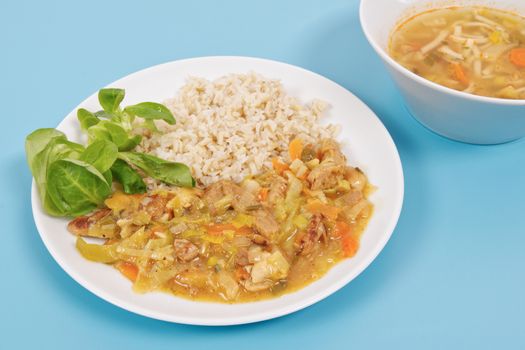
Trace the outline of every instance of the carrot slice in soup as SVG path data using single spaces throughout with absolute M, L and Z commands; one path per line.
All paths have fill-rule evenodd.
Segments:
M 452 66 L 455 78 L 457 80 L 462 83 L 462 84 L 467 85 L 469 84 L 469 80 L 467 75 L 462 66 L 458 63 L 453 63 Z
M 511 50 L 509 54 L 509 59 L 511 63 L 518 67 L 525 68 L 525 47 L 521 47 L 523 48 L 516 48 Z

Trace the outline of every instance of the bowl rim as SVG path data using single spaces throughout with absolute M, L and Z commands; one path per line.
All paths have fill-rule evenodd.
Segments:
M 436 91 L 457 97 L 457 98 L 486 103 L 505 106 L 525 106 L 525 99 L 507 99 L 477 95 L 449 88 L 426 79 L 412 72 L 394 60 L 376 40 L 369 30 L 368 25 L 370 19 L 365 16 L 364 9 L 366 3 L 378 0 L 360 0 L 359 13 L 360 24 L 367 40 L 379 56 L 390 66 L 406 77 Z M 435 8 L 444 8 L 448 6 L 440 6 L 438 2 Z M 399 26 L 396 24 L 392 29 L 392 31 Z

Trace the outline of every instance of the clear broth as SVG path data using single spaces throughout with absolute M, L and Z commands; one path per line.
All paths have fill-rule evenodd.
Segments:
M 392 58 L 409 70 L 422 77 L 441 85 L 457 90 L 484 96 L 512 99 L 525 99 L 525 17 L 505 11 L 481 7 L 452 7 L 423 12 L 409 19 L 396 28 L 390 38 L 389 52 Z

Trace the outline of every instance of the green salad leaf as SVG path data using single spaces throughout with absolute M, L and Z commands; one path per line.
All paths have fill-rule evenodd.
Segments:
M 128 132 L 131 132 L 133 128 L 133 123 L 135 119 L 135 116 L 123 111 L 117 115 L 113 116 L 111 120 L 116 123 L 117 123 Z
M 125 107 L 123 111 L 132 115 L 140 117 L 146 120 L 163 120 L 172 125 L 176 123 L 176 121 L 171 112 L 167 107 L 161 104 L 152 102 L 145 102 Z
M 111 114 L 118 111 L 120 103 L 121 103 L 125 96 L 125 89 L 107 88 L 104 89 L 99 90 L 98 96 L 99 102 L 105 112 Z
M 111 185 L 113 182 L 113 175 L 111 169 L 103 173 L 102 174 L 104 178 L 105 178 L 107 183 Z
M 27 159 L 35 180 L 44 210 L 51 215 L 58 216 L 66 215 L 61 208 L 57 208 L 49 196 L 47 189 L 48 166 L 55 161 L 66 157 L 75 158 L 79 158 L 84 149 L 82 145 L 68 141 L 65 135 L 59 131 L 51 132 L 55 129 L 38 129 L 26 137 L 26 151 Z
M 148 175 L 156 179 L 172 185 L 184 187 L 191 187 L 195 186 L 195 181 L 191 175 L 189 167 L 184 164 L 175 162 L 170 162 L 151 155 L 135 152 L 119 152 L 119 158 L 127 162 L 136 166 L 142 170 Z
M 99 111 L 93 113 L 94 116 L 100 119 L 112 119 L 113 117 L 113 115 L 108 113 L 103 110 L 99 110 Z
M 83 131 L 86 131 L 91 127 L 99 123 L 100 119 L 92 113 L 85 109 L 81 108 L 77 110 L 77 118 Z
M 112 166 L 117 158 L 118 154 L 118 149 L 116 145 L 112 142 L 104 139 L 100 139 L 90 144 L 81 155 L 79 159 L 94 166 L 100 173 L 104 173 L 108 171 Z
M 91 127 L 87 130 L 88 136 L 88 141 L 90 144 L 98 140 L 105 140 L 113 142 L 117 147 L 119 151 L 128 151 L 136 147 L 140 142 L 142 138 L 140 135 L 131 136 L 123 127 L 116 123 L 108 120 L 101 120 L 98 124 Z
M 136 117 L 144 119 L 143 125 L 153 131 L 157 131 L 154 120 L 162 120 L 170 124 L 175 124 L 175 119 L 169 109 L 159 103 L 145 102 L 121 108 L 120 105 L 126 95 L 123 89 L 108 88 L 100 90 L 98 96 L 102 110 L 93 113 L 83 108 L 78 109 L 77 118 L 81 128 L 88 136 L 88 147 L 69 141 L 64 133 L 52 128 L 39 129 L 27 136 L 25 146 L 27 161 L 35 180 L 44 210 L 50 215 L 59 216 L 77 216 L 85 214 L 100 206 L 111 193 L 112 184 L 114 180 L 122 185 L 124 192 L 131 194 L 146 192 L 147 188 L 145 182 L 134 167 L 138 168 L 151 177 L 172 185 L 188 187 L 196 186 L 188 166 L 180 163 L 171 162 L 149 155 L 132 151 L 142 140 L 142 136 L 133 134 L 133 124 Z
M 52 139 L 57 138 L 61 138 L 66 139 L 65 134 L 55 129 L 49 128 L 41 128 L 43 129 L 38 129 L 33 132 L 26 137 L 25 148 L 27 161 L 30 168 L 33 172 L 33 163 L 35 156 L 45 149 L 48 144 Z
M 128 194 L 145 193 L 147 189 L 146 185 L 142 178 L 131 166 L 121 159 L 117 159 L 111 168 L 111 171 L 115 180 L 121 184 L 122 184 L 124 192 Z
M 55 161 L 49 167 L 47 178 L 47 191 L 54 205 L 63 213 L 68 216 L 79 216 L 90 212 L 100 206 L 111 193 L 111 186 L 107 182 L 103 175 L 93 166 L 85 162 L 78 160 L 65 158 Z
M 155 123 L 154 124 L 154 120 L 148 119 L 150 120 L 145 120 L 143 126 L 150 130 L 151 132 L 156 133 L 159 131 Z

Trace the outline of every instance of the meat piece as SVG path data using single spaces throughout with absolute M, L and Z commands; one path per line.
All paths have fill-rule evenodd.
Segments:
M 257 231 L 264 236 L 270 238 L 274 234 L 278 232 L 280 228 L 279 224 L 271 213 L 265 209 L 259 209 L 253 213 L 254 217 L 254 226 Z
M 323 139 L 320 143 L 319 150 L 321 154 L 321 163 L 325 161 L 331 161 L 338 165 L 346 165 L 346 157 L 342 153 L 338 144 L 334 140 L 330 139 Z
M 208 204 L 212 204 L 218 201 L 224 197 L 228 195 L 233 196 L 237 195 L 240 190 L 240 187 L 231 181 L 227 180 L 222 180 L 212 184 L 208 187 L 206 189 L 203 196 L 204 201 Z
M 256 194 L 247 189 L 239 188 L 237 195 L 235 195 L 233 200 L 232 205 L 237 212 L 243 213 L 249 211 L 255 210 L 261 207 L 261 205 L 257 198 Z
M 311 171 L 307 178 L 311 185 L 311 190 L 323 190 L 332 188 L 336 186 L 340 180 L 344 179 L 345 169 L 345 165 L 339 165 L 329 160 L 330 161 L 324 161 L 318 166 Z
M 209 186 L 204 192 L 203 199 L 213 215 L 216 215 L 232 207 L 237 211 L 241 213 L 259 208 L 261 206 L 257 198 L 256 194 L 248 189 L 242 188 L 229 180 L 223 180 Z
M 341 202 L 342 206 L 353 206 L 358 203 L 362 198 L 363 200 L 363 193 L 360 191 L 351 191 L 338 198 L 340 202 Z
M 252 240 L 255 244 L 262 245 L 267 245 L 270 243 L 268 239 L 268 238 L 259 234 L 253 234 L 252 239 Z
M 299 159 L 305 163 L 317 158 L 317 153 L 313 145 L 309 144 L 303 148 L 302 154 L 301 152 L 301 158 Z
M 320 142 L 319 150 L 321 154 L 321 163 L 311 171 L 308 177 L 308 181 L 310 182 L 312 190 L 324 190 L 332 188 L 336 186 L 340 180 L 344 178 L 346 170 L 346 158 L 341 152 L 337 143 L 330 139 L 325 139 Z
M 150 196 L 143 199 L 141 205 L 141 210 L 143 210 L 150 215 L 152 220 L 158 221 L 162 219 L 163 221 L 167 221 L 173 218 L 173 212 L 167 205 L 171 198 L 166 195 L 155 194 Z
M 261 282 L 257 283 L 255 283 L 250 279 L 246 279 L 243 283 L 244 288 L 248 291 L 251 292 L 255 292 L 262 291 L 268 289 L 273 286 L 274 282 L 270 280 L 265 280 Z
M 111 214 L 112 210 L 108 208 L 104 208 L 96 211 L 89 215 L 77 217 L 68 224 L 68 230 L 72 233 L 78 236 L 86 236 L 100 238 L 115 238 L 118 234 L 118 228 Z
M 232 204 L 235 197 L 240 193 L 241 189 L 239 186 L 232 182 L 227 180 L 223 180 L 215 183 L 209 186 L 205 191 L 203 195 L 203 199 L 212 214 L 215 215 L 230 208 Z
M 87 235 L 90 227 L 102 218 L 110 214 L 112 209 L 102 209 L 94 212 L 92 214 L 78 217 L 71 221 L 68 225 L 68 230 L 72 233 L 76 235 L 83 236 Z
M 242 283 L 250 278 L 250 273 L 246 269 L 251 267 L 237 267 L 235 271 L 235 275 L 237 280 Z
M 187 239 L 175 239 L 173 244 L 174 246 L 174 251 L 177 258 L 184 262 L 190 261 L 197 257 L 199 253 L 198 247 Z
M 279 201 L 279 200 L 284 199 L 286 193 L 287 187 L 287 182 L 283 177 L 276 175 L 274 177 L 273 175 L 270 185 L 268 195 L 268 202 L 273 205 Z
M 326 235 L 326 229 L 322 221 L 322 215 L 314 215 L 311 220 L 308 226 L 305 234 L 300 238 L 299 245 L 299 250 L 301 255 L 307 255 L 312 252 L 316 244 L 320 239 L 322 237 Z
M 243 248 L 238 250 L 235 256 L 235 264 L 238 266 L 245 266 L 249 264 L 248 256 L 248 252 L 246 248 Z

